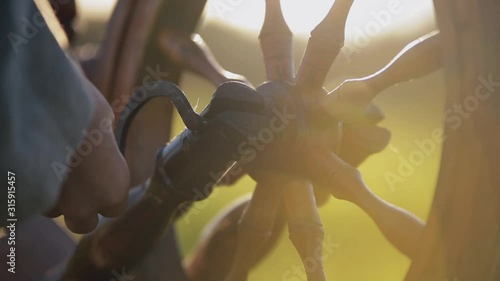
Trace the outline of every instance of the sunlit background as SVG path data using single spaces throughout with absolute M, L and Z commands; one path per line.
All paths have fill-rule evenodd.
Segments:
M 349 17 L 348 25 L 348 29 L 357 26 L 361 26 L 365 23 L 373 19 L 370 12 L 376 12 L 388 8 L 393 3 L 398 4 L 402 7 L 402 11 L 396 15 L 389 29 L 383 31 L 386 32 L 396 29 L 402 25 L 406 25 L 411 28 L 417 25 L 425 24 L 423 20 L 428 21 L 433 19 L 433 6 L 432 1 L 426 0 L 417 1 L 399 0 L 390 1 L 358 0 L 354 4 Z M 206 7 L 206 21 L 220 21 L 233 26 L 253 31 L 258 31 L 262 24 L 264 16 L 264 5 L 265 1 L 237 0 L 208 0 Z M 283 12 L 287 22 L 291 29 L 297 34 L 307 34 L 326 14 L 330 8 L 333 1 L 318 0 L 298 1 L 293 1 L 282 1 Z M 79 7 L 86 18 L 100 19 L 109 17 L 117 0 L 79 0 Z
M 376 102 L 386 114 L 386 120 L 381 124 L 392 131 L 391 145 L 383 152 L 373 156 L 360 167 L 368 185 L 380 196 L 391 203 L 406 208 L 425 220 L 429 211 L 438 171 L 441 148 L 437 147 L 412 174 L 404 178 L 404 182 L 390 185 L 385 177 L 389 173 L 398 173 L 398 168 L 411 152 L 418 149 L 414 141 L 430 137 L 432 130 L 441 127 L 444 91 L 443 77 L 440 71 L 424 78 L 400 84 L 387 90 L 377 98 Z M 326 87 L 332 89 L 347 77 L 360 77 L 372 73 L 382 67 L 409 42 L 435 29 L 432 1 L 428 0 L 356 0 L 349 17 L 346 29 L 346 44 L 353 44 L 361 32 L 366 34 L 368 26 L 376 22 L 380 27 L 380 31 L 372 30 L 367 42 L 359 51 L 350 55 L 340 54 L 332 69 Z M 364 280 L 401 281 L 411 261 L 393 248 L 384 238 L 366 214 L 352 204 L 333 199 L 320 212 L 326 231 L 326 239 L 335 243 L 335 251 L 324 260 L 329 280 L 355 281 Z M 227 69 L 247 76 L 254 85 L 264 82 L 264 70 L 257 38 L 264 16 L 264 0 L 209 0 L 204 17 L 198 30 L 221 63 Z M 219 211 L 235 199 L 251 191 L 254 183 L 246 177 L 236 185 L 224 188 L 217 197 L 208 199 L 208 204 L 201 213 L 188 216 L 190 220 L 180 219 L 178 229 L 183 251 L 188 257 L 204 227 Z M 295 36 L 296 62 L 299 62 L 309 33 L 328 11 L 333 1 L 308 0 L 304 1 L 282 1 L 284 15 Z M 305 280 L 305 275 L 288 273 L 302 264 L 285 233 L 274 251 L 251 273 L 251 280 Z M 80 12 L 79 27 L 82 34 L 78 41 L 81 45 L 98 43 L 104 32 L 104 25 L 111 13 L 116 0 L 81 0 L 79 4 Z M 188 95 L 192 103 L 199 103 L 199 110 L 207 103 L 214 89 L 209 83 L 196 76 L 189 74 L 184 76 L 180 86 Z M 376 15 L 397 3 L 399 13 L 392 13 L 389 19 L 381 22 Z M 176 134 L 183 126 L 178 120 L 173 128 Z

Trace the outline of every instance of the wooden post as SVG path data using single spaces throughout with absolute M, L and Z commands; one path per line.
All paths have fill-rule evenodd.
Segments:
M 500 280 L 500 173 L 498 173 L 498 159 L 500 159 L 500 66 L 500 16 L 500 5 L 499 1 L 479 0 L 475 1 L 459 0 L 434 1 L 438 26 L 440 30 L 447 86 L 446 110 L 452 110 L 455 105 L 464 106 L 467 118 L 462 118 L 462 123 L 457 129 L 451 126 L 455 123 L 445 122 L 444 133 L 446 140 L 444 144 L 439 177 L 432 207 L 419 249 L 405 280 L 410 281 L 424 280 L 429 281 L 462 281 L 471 280 L 494 281 Z M 471 108 L 475 100 L 479 104 Z

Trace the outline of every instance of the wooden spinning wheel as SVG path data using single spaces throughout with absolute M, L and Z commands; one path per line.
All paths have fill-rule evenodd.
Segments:
M 500 156 L 499 100 L 492 85 L 491 95 L 471 117 L 457 130 L 447 126 L 444 131 L 448 138 L 444 146 L 439 178 L 432 209 L 427 225 L 423 229 L 420 222 L 409 214 L 396 208 L 389 207 L 367 191 L 361 179 L 338 159 L 325 157 L 326 150 L 317 152 L 313 161 L 323 161 L 327 167 L 333 163 L 350 171 L 342 182 L 361 191 L 329 190 L 334 196 L 354 202 L 369 213 L 389 240 L 414 260 L 405 281 L 428 280 L 478 280 L 491 281 L 500 279 L 500 176 L 495 171 L 495 163 Z M 110 35 L 91 75 L 96 74 L 92 80 L 112 103 L 123 92 L 129 92 L 147 74 L 145 69 L 161 56 L 164 69 L 173 75 L 167 78 L 177 83 L 182 66 L 204 76 L 216 85 L 226 81 L 246 81 L 243 77 L 227 72 L 217 64 L 201 41 L 191 39 L 195 25 L 204 5 L 204 1 L 142 1 L 123 0 L 119 2 L 110 27 Z M 209 261 L 203 259 L 203 250 L 188 274 L 192 280 L 246 280 L 248 271 L 266 252 L 274 231 L 288 221 L 290 229 L 299 229 L 290 236 L 303 260 L 315 255 L 313 241 L 322 240 L 321 224 L 315 207 L 315 199 L 323 198 L 320 191 L 314 192 L 309 178 L 287 180 L 285 185 L 280 177 L 269 177 L 254 169 L 250 173 L 257 173 L 263 180 L 259 181 L 252 201 L 245 207 L 238 206 L 228 219 L 233 224 L 243 215 L 238 241 L 231 242 L 237 250 L 221 258 L 227 266 L 217 273 L 206 266 Z M 460 104 L 478 90 L 478 79 L 500 81 L 500 18 L 500 3 L 483 0 L 472 3 L 464 0 L 446 1 L 435 1 L 435 5 L 448 88 L 447 105 Z M 322 87 L 325 77 L 343 42 L 343 30 L 348 12 L 353 1 L 337 0 L 327 17 L 313 32 L 303 61 L 295 77 L 291 56 L 291 34 L 282 17 L 278 1 L 266 0 L 266 19 L 260 36 L 268 80 L 294 81 L 294 93 L 309 105 L 319 102 L 330 105 L 345 106 L 338 95 L 325 96 Z M 132 170 L 133 180 L 138 184 L 154 173 L 154 152 L 167 140 L 172 107 L 165 103 L 151 108 L 135 121 L 128 138 L 127 159 Z M 86 260 L 77 254 L 65 277 L 78 279 L 85 276 L 77 263 Z M 370 108 L 373 95 L 359 97 L 354 104 L 349 105 L 351 110 Z M 308 280 L 326 280 L 322 265 L 308 273 Z M 284 195 L 286 219 L 274 219 L 273 214 L 280 213 L 277 202 Z M 399 232 L 384 224 L 387 218 L 394 218 L 405 225 Z M 103 246 L 91 237 L 82 243 L 81 250 L 90 243 L 94 248 Z M 377 123 L 376 109 L 374 115 L 356 112 L 373 123 Z M 92 237 L 102 237 L 113 233 L 112 226 Z M 110 270 L 93 265 L 82 267 L 87 270 Z M 341 120 L 345 117 L 330 108 L 329 113 Z M 269 187 L 283 185 L 293 193 Z M 92 264 L 92 251 L 81 251 L 88 258 Z M 118 224 L 123 228 L 127 221 L 125 215 Z M 145 254 L 131 251 L 138 260 Z M 166 123 L 156 123 L 151 120 L 167 120 Z M 312 131 L 320 136 L 325 130 Z M 188 16 L 178 11 L 195 13 Z M 317 177 L 325 176 L 319 171 Z
M 422 246 L 416 256 L 405 280 L 498 280 L 500 276 L 500 195 L 500 180 L 494 164 L 500 151 L 499 142 L 498 95 L 493 94 L 490 99 L 457 132 L 446 125 L 445 132 L 449 137 L 444 146 L 438 183 L 431 212 L 423 235 Z M 478 89 L 478 77 L 500 77 L 500 57 L 497 51 L 500 44 L 499 32 L 500 20 L 496 15 L 500 10 L 500 3 L 492 1 L 434 1 L 437 19 L 443 42 L 444 64 L 448 87 L 447 106 L 461 103 Z M 463 149 L 464 144 L 471 149 Z

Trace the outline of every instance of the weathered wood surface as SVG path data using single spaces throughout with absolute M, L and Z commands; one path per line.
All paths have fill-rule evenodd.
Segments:
M 445 69 L 448 89 L 446 108 L 452 110 L 455 104 L 464 106 L 465 114 L 460 117 L 461 122 L 445 122 L 445 140 L 439 178 L 430 216 L 420 244 L 420 251 L 414 260 L 405 280 L 410 281 L 424 280 L 429 281 L 464 281 L 468 280 L 489 281 L 500 281 L 500 174 L 497 170 L 500 153 L 500 98 L 499 94 L 500 68 L 500 2 L 488 0 L 471 1 L 467 0 L 435 0 L 436 15 L 442 38 Z M 487 80 L 496 81 L 488 86 Z

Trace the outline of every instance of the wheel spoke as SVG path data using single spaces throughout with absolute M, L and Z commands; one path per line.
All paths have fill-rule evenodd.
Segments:
M 322 252 L 322 247 L 324 236 L 324 230 L 320 219 L 312 185 L 309 181 L 298 180 L 288 184 L 284 193 L 284 200 L 289 228 L 289 236 L 301 258 L 305 269 L 308 281 L 326 281 L 323 263 Z M 314 266 L 310 265 L 314 262 Z
M 323 92 L 322 88 L 330 68 L 337 56 L 344 43 L 345 31 L 345 26 L 348 14 L 354 0 L 336 0 L 328 14 L 323 20 L 311 33 L 311 35 L 295 79 L 298 89 L 306 96 L 310 96 L 314 97 L 319 95 Z
M 261 47 L 264 58 L 264 62 L 266 70 L 266 78 L 269 80 L 281 80 L 292 81 L 294 75 L 293 52 L 293 43 L 292 41 L 293 35 L 285 21 L 281 9 L 280 0 L 266 0 L 266 9 L 265 18 L 259 37 Z
M 407 211 L 391 204 L 383 200 L 371 192 L 363 180 L 359 171 L 345 162 L 340 158 L 326 148 L 318 149 L 311 153 L 308 161 L 310 168 L 309 172 L 312 174 L 314 179 L 329 187 L 332 194 L 336 198 L 349 201 L 355 204 L 365 211 L 373 220 L 389 242 L 399 250 L 410 258 L 414 257 L 418 248 L 418 244 L 424 228 L 424 223 L 419 218 Z
M 244 212 L 240 220 L 240 225 L 238 235 L 238 243 L 235 256 L 229 274 L 225 281 L 243 281 L 247 280 L 249 271 L 262 255 L 262 252 L 267 250 L 268 242 L 271 238 L 276 218 L 276 213 L 279 207 L 278 203 L 282 196 L 282 189 L 272 181 L 257 184 L 251 200 Z

